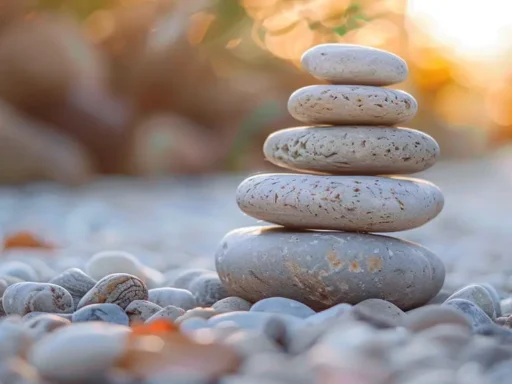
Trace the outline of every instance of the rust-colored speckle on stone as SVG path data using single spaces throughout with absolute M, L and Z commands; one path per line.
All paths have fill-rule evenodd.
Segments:
M 368 269 L 369 272 L 372 273 L 378 272 L 382 270 L 383 266 L 382 260 L 378 257 L 370 257 L 366 262 Z
M 339 269 L 343 267 L 344 262 L 337 257 L 337 253 L 335 251 L 331 250 L 329 250 L 327 254 L 327 260 L 331 267 L 332 267 L 335 269 Z
M 362 271 L 360 266 L 357 260 L 355 260 L 350 263 L 349 270 L 351 272 L 358 273 Z

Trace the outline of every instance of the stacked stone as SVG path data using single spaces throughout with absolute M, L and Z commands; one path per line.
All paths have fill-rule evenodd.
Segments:
M 438 293 L 444 282 L 445 269 L 438 257 L 422 246 L 391 237 L 369 233 L 404 231 L 422 226 L 438 215 L 443 208 L 444 200 L 441 191 L 433 184 L 424 180 L 395 176 L 420 172 L 432 166 L 439 154 L 439 145 L 428 135 L 414 129 L 394 127 L 413 118 L 417 111 L 417 101 L 406 92 L 383 87 L 406 80 L 408 70 L 406 63 L 396 55 L 381 50 L 354 45 L 326 44 L 309 49 L 302 58 L 302 65 L 310 74 L 331 84 L 302 87 L 291 95 L 287 106 L 291 115 L 308 126 L 285 129 L 270 135 L 264 144 L 264 154 L 269 161 L 281 167 L 303 173 L 259 174 L 242 181 L 237 191 L 237 202 L 242 211 L 255 218 L 279 225 L 270 227 L 253 227 L 234 230 L 224 237 L 216 255 L 216 266 L 221 280 L 230 293 L 253 302 L 269 297 L 277 296 L 295 299 L 318 311 L 343 302 L 353 304 L 371 298 L 385 299 L 405 310 L 423 305 Z

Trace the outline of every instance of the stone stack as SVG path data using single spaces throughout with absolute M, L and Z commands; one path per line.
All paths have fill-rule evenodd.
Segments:
M 432 166 L 439 154 L 439 146 L 433 138 L 417 130 L 394 127 L 413 118 L 417 110 L 416 100 L 406 92 L 382 87 L 404 81 L 408 72 L 406 63 L 396 55 L 381 50 L 354 45 L 326 44 L 309 49 L 302 58 L 302 66 L 312 75 L 331 84 L 304 87 L 292 93 L 287 107 L 292 116 L 308 126 L 285 129 L 270 135 L 264 144 L 264 154 L 269 161 L 281 167 L 303 173 L 259 174 L 242 181 L 237 191 L 237 202 L 242 211 L 253 217 L 280 226 L 243 228 L 232 231 L 224 237 L 216 254 L 216 266 L 221 280 L 230 293 L 253 302 L 269 297 L 285 297 L 297 300 L 318 311 L 343 302 L 353 304 L 371 298 L 385 299 L 405 310 L 423 305 L 437 294 L 444 282 L 445 272 L 443 264 L 436 255 L 419 245 L 388 236 L 370 234 L 370 232 L 396 232 L 420 227 L 436 217 L 443 208 L 444 200 L 441 191 L 433 184 L 424 180 L 395 176 L 420 172 Z

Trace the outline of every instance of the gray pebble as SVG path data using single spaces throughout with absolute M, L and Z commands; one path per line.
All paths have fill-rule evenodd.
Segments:
M 374 315 L 379 317 L 384 318 L 396 324 L 396 326 L 402 326 L 405 320 L 406 314 L 399 308 L 393 304 L 387 301 L 379 299 L 367 299 L 355 305 L 354 308 L 358 309 L 362 309 Z
M 403 310 L 423 305 L 438 293 L 444 282 L 445 270 L 441 260 L 425 248 L 409 242 L 386 236 L 354 233 L 298 231 L 277 227 L 248 227 L 232 231 L 223 238 L 216 252 L 216 265 L 220 278 L 230 293 L 253 302 L 269 297 L 287 297 L 301 302 L 318 311 L 326 309 L 340 303 L 356 304 L 368 298 L 379 298 L 391 302 Z
M 244 299 L 236 296 L 232 296 L 220 300 L 213 304 L 212 307 L 216 312 L 220 313 L 224 313 L 238 311 L 249 311 L 251 307 L 251 303 Z
M 185 311 L 181 308 L 172 305 L 168 305 L 150 317 L 146 320 L 146 323 L 150 323 L 156 320 L 161 319 L 165 319 L 173 322 L 177 320 L 176 319 L 185 314 Z
M 489 294 L 490 294 L 494 304 L 495 308 L 496 317 L 498 317 L 502 316 L 501 308 L 500 303 L 501 298 L 498 292 L 493 285 L 492 285 L 488 283 L 480 283 L 476 285 L 481 286 L 486 289 Z
M 10 261 L 4 262 L 0 264 L 0 275 L 7 275 L 11 276 L 16 277 L 26 282 L 35 282 L 39 281 L 37 272 L 35 271 L 33 267 L 23 262 L 14 260 Z
M 186 334 L 188 334 L 199 329 L 208 328 L 209 326 L 207 320 L 203 318 L 197 317 L 192 317 L 182 321 L 179 325 L 179 327 L 180 331 Z
M 72 313 L 57 313 L 37 312 L 31 312 L 29 313 L 28 313 L 22 317 L 22 322 L 26 323 L 27 322 L 31 320 L 40 316 L 49 315 L 53 315 L 71 321 L 72 317 Z
M 165 287 L 161 288 L 157 288 L 149 290 L 149 301 L 158 305 L 162 307 L 162 308 L 170 305 L 181 308 L 185 310 L 193 309 L 198 306 L 196 300 L 190 291 L 184 289 Z
M 107 303 L 102 303 L 100 304 L 91 304 L 80 309 L 73 313 L 72 320 L 73 323 L 81 322 L 98 321 L 122 325 L 129 325 L 129 319 L 127 315 L 121 307 L 115 304 Z
M 128 252 L 120 251 L 103 251 L 92 256 L 87 263 L 86 268 L 87 274 L 97 281 L 109 275 L 120 273 L 129 274 L 142 279 L 146 278 L 142 272 L 142 266 L 138 259 Z
M 346 303 L 342 303 L 334 306 L 330 308 L 316 313 L 306 318 L 305 321 L 308 324 L 316 324 L 323 323 L 329 321 L 334 320 L 348 311 L 352 308 L 352 305 Z
M 95 284 L 95 285 L 80 301 L 77 307 L 79 309 L 91 304 L 106 303 L 116 304 L 124 309 L 134 300 L 148 300 L 148 291 L 144 282 L 138 278 L 132 275 L 119 273 L 106 276 Z
M 8 286 L 10 286 L 20 282 L 24 282 L 23 280 L 17 277 L 8 275 L 1 275 L 1 279 L 6 282 Z
M 502 345 L 498 345 L 486 344 L 488 345 L 477 346 L 469 345 L 459 356 L 463 361 L 468 362 L 473 362 L 481 365 L 486 371 L 499 363 L 512 359 L 512 350 Z
M 226 337 L 222 342 L 224 344 L 234 348 L 236 352 L 237 352 L 246 358 L 252 355 L 259 354 L 275 354 L 283 352 L 282 348 L 273 340 L 256 331 L 244 330 L 237 331 Z
M 176 288 L 189 289 L 189 284 L 196 278 L 204 274 L 214 273 L 214 271 L 203 269 L 197 268 L 195 269 L 188 269 L 183 271 L 176 277 L 172 286 Z
M 472 331 L 472 323 L 460 310 L 444 305 L 428 305 L 413 310 L 407 313 L 404 326 L 412 332 L 420 332 L 439 325 L 450 324 L 456 325 Z
M 0 278 L 0 297 L 4 295 L 3 294 L 9 285 L 3 278 Z
M 126 307 L 125 312 L 128 316 L 130 324 L 131 325 L 138 323 L 143 323 L 152 316 L 158 312 L 163 308 L 156 304 L 149 301 L 143 300 L 134 300 Z
M 443 303 L 451 296 L 452 292 L 444 289 L 440 289 L 442 290 L 426 304 L 428 305 L 433 304 L 441 304 Z
M 70 293 L 73 298 L 76 309 L 76 307 L 83 296 L 95 286 L 96 281 L 83 272 L 80 268 L 70 268 L 61 273 L 53 278 L 48 282 L 58 285 L 66 289 Z
M 435 341 L 443 344 L 449 352 L 451 358 L 455 358 L 464 350 L 471 340 L 471 331 L 466 327 L 451 323 L 447 323 L 445 324 L 440 324 L 426 329 L 417 333 L 417 337 Z
M 220 279 L 216 273 L 212 273 L 208 274 L 202 274 L 190 282 L 189 287 L 190 292 L 194 295 L 198 306 L 207 307 L 212 305 L 216 302 L 229 296 L 227 291 Z
M 195 318 L 208 319 L 219 314 L 212 308 L 195 308 L 184 312 L 186 313 L 176 319 L 175 323 L 179 324 L 188 319 Z
M 306 318 L 315 314 L 316 312 L 304 304 L 295 300 L 290 299 L 281 297 L 272 297 L 261 300 L 257 302 L 251 307 L 250 312 L 260 312 L 273 313 L 286 314 L 298 317 L 299 318 Z
M 36 311 L 54 313 L 69 313 L 73 312 L 74 306 L 72 295 L 66 289 L 54 284 L 44 283 L 22 282 L 8 287 L 3 296 L 3 305 L 4 309 L 7 314 L 17 314 L 22 316 L 30 312 Z
M 496 318 L 495 305 L 492 298 L 487 289 L 481 286 L 477 285 L 470 285 L 461 289 L 450 296 L 447 301 L 454 299 L 462 299 L 470 301 L 478 306 L 492 319 Z
M 47 334 L 61 327 L 66 326 L 71 324 L 71 321 L 56 315 L 52 314 L 40 314 L 42 315 L 32 318 L 25 322 L 25 326 L 30 329 L 35 339 L 38 339 Z
M 473 331 L 477 332 L 479 328 L 488 325 L 492 325 L 494 324 L 492 320 L 482 309 L 472 302 L 467 300 L 461 299 L 453 299 L 446 301 L 443 305 L 453 308 L 459 311 L 465 315 L 471 322 Z

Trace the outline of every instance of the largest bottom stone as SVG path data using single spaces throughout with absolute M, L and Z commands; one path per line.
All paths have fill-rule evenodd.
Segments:
M 349 303 L 354 304 L 369 298 L 378 298 L 387 300 L 405 310 L 423 305 L 436 295 L 444 284 L 445 272 L 444 265 L 438 257 L 424 247 L 407 241 L 380 235 L 318 231 L 294 231 L 281 227 L 248 227 L 232 231 L 224 237 L 216 253 L 216 267 L 220 278 L 230 293 L 253 302 L 268 297 L 279 296 L 298 300 L 317 310 L 325 309 L 339 303 Z

